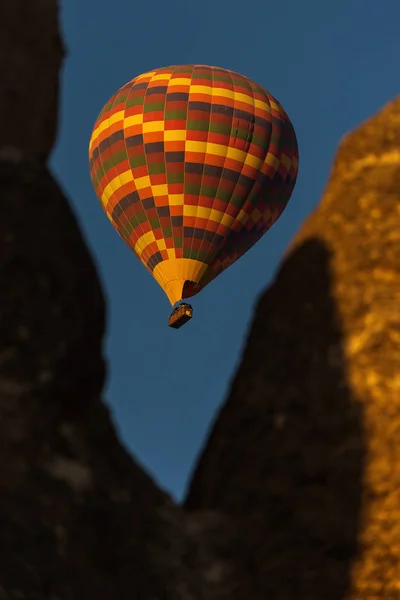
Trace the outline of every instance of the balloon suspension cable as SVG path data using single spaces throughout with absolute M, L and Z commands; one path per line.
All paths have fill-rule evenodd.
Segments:
M 184 301 L 180 301 L 180 302 L 173 310 L 169 318 L 168 323 L 169 327 L 177 329 L 181 327 L 191 319 L 193 314 L 193 310 L 192 306 L 188 303 Z

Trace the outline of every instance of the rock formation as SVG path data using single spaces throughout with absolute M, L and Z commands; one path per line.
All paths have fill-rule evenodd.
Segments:
M 0 142 L 2 146 L 10 145 L 44 160 L 49 156 L 55 141 L 57 127 L 58 107 L 59 76 L 64 50 L 59 30 L 58 19 L 58 4 L 56 0 L 36 0 L 30 3 L 23 0 L 13 0 L 9 2 L 3 2 L 1 8 L 0 35 L 0 73 L 2 82 L 0 96 Z
M 342 140 L 322 202 L 297 235 L 272 286 L 260 298 L 241 365 L 195 472 L 185 507 L 198 510 L 215 510 L 232 517 L 242 531 L 254 569 L 254 577 L 267 598 L 286 600 L 399 599 L 400 595 L 400 98 Z
M 66 198 L 46 165 L 56 134 L 59 72 L 64 52 L 59 32 L 56 0 L 16 1 L 4 4 L 0 25 L 1 108 L 0 133 L 0 600 L 126 600 L 355 600 L 400 598 L 400 469 L 400 383 L 397 371 L 400 367 L 400 236 L 399 231 L 400 163 L 400 101 L 394 102 L 342 142 L 324 198 L 293 244 L 272 286 L 260 299 L 241 366 L 194 474 L 185 506 L 176 505 L 129 456 L 119 442 L 101 395 L 105 372 L 102 350 L 105 316 L 104 298 L 93 263 Z M 26 89 L 34 89 L 27 113 L 20 108 L 26 105 Z

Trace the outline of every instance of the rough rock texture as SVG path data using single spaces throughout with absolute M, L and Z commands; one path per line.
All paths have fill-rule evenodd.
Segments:
M 267 598 L 285 600 L 400 599 L 400 102 L 399 98 L 342 141 L 323 200 L 297 236 L 273 285 L 259 300 L 244 356 L 226 402 L 218 418 L 196 470 L 186 502 L 186 508 L 216 510 L 230 516 L 242 530 L 257 582 Z
M 121 447 L 101 396 L 105 372 L 102 350 L 105 315 L 104 299 L 95 268 L 65 196 L 45 165 L 56 132 L 59 70 L 63 53 L 57 23 L 57 0 L 15 1 L 4 4 L 0 21 L 0 114 L 8 116 L 0 122 L 0 600 L 326 600 L 400 599 L 400 465 L 399 300 L 400 101 L 394 103 L 343 141 L 323 203 L 300 233 L 270 290 L 260 299 L 242 365 L 194 477 L 185 507 L 176 506 L 150 479 Z M 24 110 L 29 89 L 29 112 Z

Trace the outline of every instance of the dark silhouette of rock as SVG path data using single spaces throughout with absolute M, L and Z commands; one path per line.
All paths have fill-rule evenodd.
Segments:
M 221 600 L 233 598 L 243 579 L 241 566 L 235 563 L 238 543 L 227 518 L 222 516 L 187 514 L 164 494 L 122 448 L 101 395 L 105 373 L 102 348 L 105 320 L 104 299 L 95 267 L 64 194 L 46 166 L 46 158 L 54 140 L 61 47 L 56 17 L 56 1 L 39 1 L 34 3 L 8 2 L 0 20 L 0 61 L 3 71 L 0 106 L 8 117 L 0 123 L 0 600 L 28 598 L 34 600 L 133 600 Z M 26 114 L 26 91 L 34 87 L 36 93 Z M 31 80 L 34 72 L 38 73 L 33 87 Z
M 2 146 L 9 145 L 16 147 L 25 152 L 46 160 L 51 150 L 56 138 L 59 76 L 64 51 L 58 26 L 58 3 L 54 0 L 36 0 L 30 3 L 23 0 L 2 1 L 0 24 L 0 78 L 1 82 L 0 97 L 0 139 Z
M 57 0 L 16 1 L 5 4 L 0 21 L 0 112 L 8 117 L 0 122 L 0 600 L 295 600 L 396 599 L 400 597 L 400 485 L 399 282 L 399 193 L 400 102 L 395 102 L 343 141 L 323 202 L 302 230 L 271 287 L 260 300 L 241 367 L 193 478 L 185 506 L 177 506 L 122 448 L 101 395 L 105 374 L 102 346 L 105 322 L 104 298 L 93 262 L 65 196 L 45 164 L 56 133 L 59 71 L 63 53 L 57 22 Z
M 400 180 L 400 98 L 342 140 L 322 202 L 297 236 L 275 281 L 259 301 L 241 365 L 195 471 L 186 502 L 187 509 L 218 511 L 233 518 L 247 543 L 255 579 L 267 599 L 296 600 L 400 599 Z
M 14 589 L 32 598 L 132 597 L 131 569 L 137 569 L 137 583 L 148 570 L 144 552 L 136 552 L 132 540 L 142 540 L 147 535 L 158 504 L 167 506 L 167 499 L 129 458 L 118 442 L 106 408 L 100 399 L 104 373 L 101 345 L 104 328 L 104 301 L 94 267 L 64 196 L 44 166 L 18 156 L 15 150 L 12 162 L 0 155 L 0 238 L 1 242 L 0 277 L 1 316 L 0 327 L 0 490 L 0 584 L 10 593 Z M 126 560 L 135 562 L 127 573 Z

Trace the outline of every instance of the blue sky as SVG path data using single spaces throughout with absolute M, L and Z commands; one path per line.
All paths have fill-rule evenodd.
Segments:
M 338 0 L 326 3 L 320 0 L 288 0 L 281 2 L 266 0 L 203 0 L 199 3 L 186 0 L 135 2 L 128 0 L 64 0 L 60 17 L 68 53 L 63 72 L 59 139 L 51 160 L 52 168 L 67 193 L 95 259 L 108 301 L 108 321 L 104 350 L 110 364 L 105 396 L 125 445 L 162 486 L 180 499 L 209 427 L 228 390 L 230 380 L 239 361 L 256 298 L 274 276 L 283 252 L 303 221 L 317 204 L 326 182 L 339 139 L 400 92 L 398 66 L 400 55 L 400 4 L 399 0 Z M 250 77 L 268 89 L 283 104 L 297 131 L 300 154 L 300 173 L 295 191 L 282 217 L 252 250 L 193 299 L 194 319 L 180 331 L 167 328 L 170 305 L 162 290 L 114 231 L 96 199 L 89 176 L 87 149 L 93 124 L 104 103 L 121 85 L 139 74 L 155 67 L 189 63 L 209 64 L 233 69 Z

